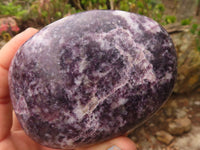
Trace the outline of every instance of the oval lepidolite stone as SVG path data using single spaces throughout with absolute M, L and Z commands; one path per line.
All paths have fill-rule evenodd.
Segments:
M 10 67 L 9 83 L 10 89 L 10 94 L 15 112 L 25 132 L 34 140 L 43 145 L 54 148 L 64 148 L 69 149 L 92 144 L 113 138 L 122 135 L 126 133 L 148 118 L 164 103 L 171 92 L 174 84 L 176 73 L 176 53 L 171 39 L 166 31 L 158 23 L 147 17 L 122 11 L 94 10 L 69 16 L 55 22 L 45 27 L 36 34 L 30 39 L 19 49 L 14 58 Z

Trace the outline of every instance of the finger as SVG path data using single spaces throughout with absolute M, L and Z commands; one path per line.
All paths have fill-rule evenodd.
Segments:
M 9 135 L 11 126 L 12 126 L 12 110 L 11 103 L 8 99 L 7 101 L 9 101 L 8 103 L 0 104 L 0 142 L 2 141 Z
M 21 126 L 18 120 L 14 111 L 13 111 L 12 115 L 13 113 L 13 120 L 12 118 L 13 121 L 11 131 L 13 131 L 22 130 Z
M 9 134 L 11 132 L 9 132 L 12 125 L 12 109 L 10 100 L 8 90 L 8 83 L 7 78 L 8 74 L 7 70 L 4 69 L 0 67 L 0 141 L 1 141 L 6 138 Z
M 74 150 L 136 150 L 136 146 L 134 142 L 128 138 L 126 137 L 120 136 L 122 137 L 118 137 L 114 139 L 107 141 L 103 143 L 98 144 L 90 147 L 84 148 L 78 148 Z M 55 150 L 57 149 L 46 148 L 48 147 L 41 146 L 41 149 L 44 150 Z
M 0 51 L 0 141 L 1 141 L 7 137 L 9 135 L 12 124 L 12 108 L 9 95 L 8 82 L 8 69 L 11 61 L 18 48 L 27 40 L 34 34 L 35 34 L 37 30 L 31 28 L 27 30 L 16 36 L 5 45 Z
M 113 139 L 97 145 L 91 146 L 93 147 L 84 148 L 80 148 L 76 150 L 136 150 L 136 146 L 133 142 L 133 141 L 126 137 L 120 137 Z
M 0 51 L 0 66 L 5 69 L 8 70 L 11 61 L 16 52 L 22 44 L 26 41 L 38 31 L 38 30 L 33 28 L 29 28 L 27 29 L 23 32 L 17 35 L 6 44 Z
M 8 97 L 9 93 L 8 88 L 8 70 L 7 70 L 2 67 L 1 66 L 0 64 L 0 103 L 3 103 L 6 97 Z M 1 63 L 1 58 L 0 61 Z
M 11 61 L 16 52 L 20 46 L 34 34 L 38 31 L 37 30 L 32 28 L 28 28 L 28 29 L 21 33 L 16 36 L 7 43 L 0 51 L 0 100 L 1 102 L 3 98 L 8 97 L 9 93 L 8 86 L 8 69 Z

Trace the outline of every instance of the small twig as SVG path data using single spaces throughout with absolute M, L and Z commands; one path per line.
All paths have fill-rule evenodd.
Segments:
M 196 16 L 199 16 L 200 14 L 200 0 L 198 0 L 197 11 L 196 12 Z
M 78 9 L 83 10 L 83 9 L 80 3 L 80 0 L 73 0 L 74 4 L 76 5 Z
M 180 32 L 185 32 L 189 31 L 189 27 L 190 28 L 187 24 L 187 26 L 184 26 L 179 23 L 173 23 L 175 24 L 171 24 L 164 26 L 164 27 L 170 35 L 171 34 L 172 34 Z
M 110 2 L 111 11 L 112 10 L 114 10 L 114 0 L 109 0 Z

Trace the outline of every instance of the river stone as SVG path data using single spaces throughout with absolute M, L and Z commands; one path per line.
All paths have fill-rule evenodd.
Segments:
M 57 148 L 70 149 L 82 146 L 86 146 L 107 140 L 125 134 L 148 118 L 164 103 L 171 92 L 175 81 L 176 71 L 176 53 L 172 41 L 167 33 L 161 25 L 149 18 L 137 14 L 120 11 L 95 10 L 72 15 L 57 21 L 45 27 L 32 37 L 19 49 L 14 58 L 10 67 L 9 81 L 10 93 L 14 109 L 21 126 L 30 137 L 37 142 L 48 147 Z

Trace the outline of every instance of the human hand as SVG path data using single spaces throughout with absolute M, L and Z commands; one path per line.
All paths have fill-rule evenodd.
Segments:
M 39 30 L 37 30 L 33 28 L 30 28 L 19 34 L 9 41 L 0 51 L 0 150 L 56 150 L 54 149 L 48 148 L 41 145 L 35 142 L 27 136 L 21 127 L 12 108 L 11 102 L 9 94 L 8 79 L 8 72 L 11 61 L 19 47 L 27 40 L 37 32 Z M 75 150 L 136 150 L 136 146 L 135 145 L 129 138 L 125 137 L 119 137 L 109 141 L 85 148 L 78 148 Z

